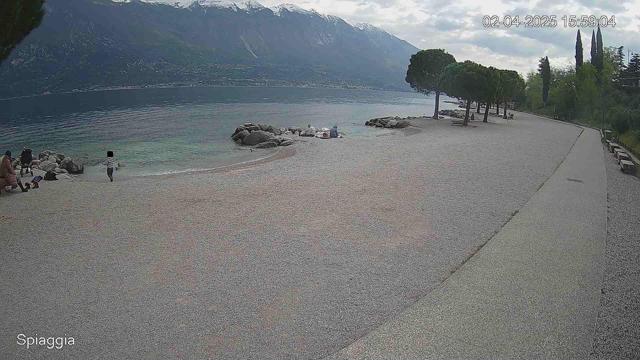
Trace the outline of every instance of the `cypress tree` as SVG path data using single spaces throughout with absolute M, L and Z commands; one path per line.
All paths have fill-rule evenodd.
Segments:
M 591 64 L 595 66 L 596 66 L 597 60 L 597 51 L 596 38 L 595 31 L 592 30 L 591 45 L 590 56 L 591 54 Z
M 577 31 L 577 36 L 575 50 L 576 51 L 575 55 L 576 67 L 576 72 L 583 64 L 583 49 L 580 30 Z
M 597 68 L 601 71 L 603 69 L 604 59 L 604 54 L 602 36 L 601 31 L 599 26 L 598 25 L 596 38 L 597 48 L 597 63 L 595 64 Z
M 546 106 L 548 98 L 550 86 L 551 78 L 551 72 L 550 65 L 548 57 L 540 58 L 539 66 L 538 67 L 538 71 L 542 78 L 542 97 L 544 105 Z

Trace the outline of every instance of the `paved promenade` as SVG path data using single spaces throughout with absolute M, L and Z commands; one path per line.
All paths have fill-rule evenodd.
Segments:
M 585 129 L 564 161 L 550 178 L 520 211 L 474 256 L 437 288 L 398 316 L 327 359 L 586 359 L 590 354 L 600 302 L 600 290 L 603 277 L 606 230 L 607 182 L 602 150 L 597 131 Z

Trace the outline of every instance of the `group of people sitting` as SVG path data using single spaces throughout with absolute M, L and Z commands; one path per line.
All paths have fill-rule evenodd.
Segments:
M 39 183 L 42 179 L 42 176 L 36 176 L 29 182 L 23 184 L 21 180 L 23 173 L 29 173 L 33 176 L 32 166 L 33 162 L 32 150 L 28 148 L 24 148 L 19 160 L 21 166 L 19 174 L 19 178 L 14 167 L 14 163 L 11 151 L 6 151 L 0 160 L 0 193 L 8 188 L 13 189 L 20 188 L 22 192 L 27 192 L 30 188 L 39 188 Z

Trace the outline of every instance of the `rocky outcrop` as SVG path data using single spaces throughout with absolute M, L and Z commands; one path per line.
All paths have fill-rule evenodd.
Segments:
M 261 130 L 257 130 L 251 132 L 241 140 L 243 145 L 254 146 L 259 144 L 265 142 L 269 141 L 275 138 L 275 134 Z
M 44 176 L 44 180 L 49 181 L 57 180 L 57 175 L 55 172 L 51 171 L 47 171 Z
M 294 133 L 292 129 L 278 128 L 271 125 L 261 124 L 245 123 L 244 125 L 237 127 L 233 135 L 231 136 L 232 140 L 239 144 L 249 146 L 253 146 L 257 148 L 271 148 L 279 146 L 288 146 L 294 143 L 293 139 L 280 136 L 285 133 L 290 134 Z M 300 131 L 297 127 L 295 130 Z
M 368 126 L 384 128 L 405 128 L 411 125 L 409 121 L 405 117 L 405 119 L 398 117 L 385 117 L 381 118 L 377 118 L 366 121 L 364 125 Z
M 439 115 L 451 117 L 453 118 L 464 119 L 466 114 L 466 110 L 439 110 Z M 472 115 L 471 111 L 470 110 L 470 115 Z
M 38 157 L 39 161 L 34 161 L 33 168 L 35 169 L 39 169 L 47 173 L 58 174 L 82 174 L 84 171 L 84 163 L 78 160 L 50 150 L 46 150 L 39 153 Z
M 305 137 L 315 137 L 316 135 L 316 129 L 310 128 L 306 129 L 305 129 L 299 132 L 299 135 Z
M 84 171 L 84 164 L 70 157 L 65 157 L 59 164 L 59 168 L 66 170 L 68 173 L 73 174 L 82 174 Z
M 46 161 L 41 162 L 37 167 L 42 170 L 46 172 L 53 171 L 57 168 L 58 168 L 58 166 L 57 162 L 53 161 L 46 160 Z

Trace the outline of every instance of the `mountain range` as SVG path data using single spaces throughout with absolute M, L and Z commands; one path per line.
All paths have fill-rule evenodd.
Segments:
M 351 25 L 340 18 L 321 14 L 292 5 L 282 5 L 269 9 L 254 1 L 232 2 L 221 0 L 199 0 L 191 3 L 177 2 L 172 5 L 134 0 L 46 0 L 45 16 L 40 27 L 32 32 L 0 66 L 0 94 L 1 98 L 47 93 L 121 87 L 176 85 L 275 85 L 362 87 L 389 89 L 407 89 L 404 78 L 410 56 L 419 49 L 377 27 L 366 24 Z

